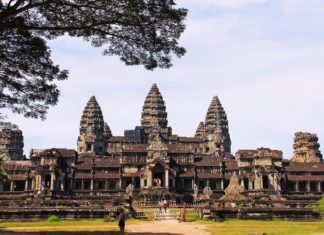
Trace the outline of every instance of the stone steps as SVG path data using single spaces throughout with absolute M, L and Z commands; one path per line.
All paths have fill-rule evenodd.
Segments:
M 174 220 L 177 218 L 168 211 L 170 210 L 165 211 L 167 212 L 158 212 L 155 217 L 156 220 Z

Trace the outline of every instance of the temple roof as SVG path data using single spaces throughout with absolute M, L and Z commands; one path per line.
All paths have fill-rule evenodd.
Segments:
M 152 126 L 163 128 L 167 128 L 168 121 L 167 120 L 167 114 L 165 104 L 162 96 L 156 84 L 154 83 L 151 88 L 144 102 L 141 121 L 141 124 L 144 128 L 149 127 L 154 127 Z
M 31 161 L 27 160 L 28 161 L 3 161 L 1 164 L 1 168 L 8 170 L 29 170 L 29 169 L 32 165 Z
M 324 172 L 324 163 L 302 163 L 292 162 L 285 168 L 287 172 Z
M 206 156 L 204 157 L 200 160 L 201 161 L 196 162 L 196 166 L 220 166 L 222 165 L 221 160 L 222 159 L 214 157 Z
M 196 138 L 203 139 L 205 138 L 205 126 L 203 122 L 200 122 L 197 128 L 195 135 Z
M 240 150 L 236 152 L 235 156 L 236 158 L 240 158 L 251 159 L 259 157 L 266 157 L 282 159 L 282 151 L 276 150 L 272 150 L 268 148 L 259 148 L 255 150 Z
M 103 133 L 106 139 L 110 139 L 112 137 L 112 133 L 110 128 L 107 123 L 108 122 L 104 122 L 104 133 Z
M 197 174 L 197 178 L 202 179 L 206 179 L 219 178 L 223 178 L 223 175 L 220 173 L 212 173 L 202 172 L 198 172 Z
M 230 153 L 231 151 L 231 142 L 228 127 L 228 123 L 227 116 L 217 96 L 214 96 L 211 103 L 210 103 L 205 119 L 204 130 L 209 140 L 212 139 L 216 146 L 216 147 L 220 147 L 224 148 L 225 152 Z M 198 131 L 202 131 L 202 128 L 201 130 Z
M 217 96 L 214 96 L 211 102 L 206 115 L 205 122 L 205 130 L 207 134 L 222 133 L 228 133 L 228 123 L 226 114 Z
M 81 118 L 80 125 L 80 135 L 87 135 L 91 134 L 96 135 L 103 135 L 104 127 L 104 121 L 101 109 L 95 97 L 96 96 L 92 96 L 87 103 L 84 109 L 83 114 Z

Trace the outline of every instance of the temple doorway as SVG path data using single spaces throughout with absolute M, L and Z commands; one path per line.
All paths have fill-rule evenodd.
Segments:
M 163 166 L 159 163 L 158 163 L 154 166 L 153 171 L 153 183 L 152 185 L 156 187 L 163 187 L 164 185 L 164 170 Z

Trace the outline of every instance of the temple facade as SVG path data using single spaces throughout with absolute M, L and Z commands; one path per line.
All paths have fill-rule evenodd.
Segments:
M 75 196 L 90 195 L 96 197 L 118 195 L 125 192 L 127 187 L 132 186 L 135 196 L 158 193 L 160 195 L 185 195 L 194 196 L 195 193 L 209 190 L 215 199 L 220 198 L 229 184 L 233 176 L 239 177 L 239 183 L 247 193 L 262 192 L 268 194 L 322 194 L 324 189 L 324 165 L 319 148 L 318 139 L 315 134 L 297 132 L 294 141 L 294 155 L 291 160 L 284 159 L 282 151 L 265 148 L 259 148 L 255 150 L 239 150 L 232 156 L 228 121 L 226 113 L 218 97 L 213 97 L 206 114 L 205 121 L 199 123 L 196 133 L 191 137 L 183 137 L 172 133 L 172 128 L 168 126 L 168 118 L 165 103 L 157 85 L 153 84 L 144 102 L 141 118 L 140 125 L 130 130 L 125 130 L 124 136 L 114 136 L 104 118 L 99 104 L 94 96 L 90 98 L 85 107 L 81 118 L 79 133 L 77 139 L 76 150 L 72 149 L 56 148 L 41 150 L 33 149 L 28 160 L 23 160 L 15 155 L 8 160 L 2 162 L 0 166 L 8 172 L 9 179 L 0 184 L 1 193 L 20 193 L 29 192 L 35 194 L 45 194 L 54 197 L 58 195 L 71 195 Z

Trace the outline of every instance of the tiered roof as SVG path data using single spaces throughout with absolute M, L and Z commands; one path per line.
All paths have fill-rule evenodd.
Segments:
M 104 130 L 103 134 L 107 140 L 111 138 L 112 137 L 112 133 L 110 128 L 107 123 L 108 122 L 104 122 Z
M 154 83 L 151 88 L 144 102 L 144 104 L 142 114 L 141 125 L 145 128 L 155 126 L 153 127 L 167 128 L 168 121 L 167 118 L 167 114 L 165 104 L 162 96 L 156 84 Z
M 204 139 L 205 137 L 205 127 L 203 122 L 200 122 L 198 126 L 196 131 L 195 136 L 196 137 L 200 139 Z
M 319 149 L 320 146 L 318 142 L 318 138 L 316 134 L 297 132 L 295 135 L 293 149 L 294 147 L 294 155 L 292 159 L 293 162 L 321 162 L 322 160 L 322 155 Z
M 217 96 L 214 96 L 210 105 L 208 109 L 207 114 L 205 120 L 205 130 L 206 134 L 210 134 L 219 133 L 226 135 L 228 135 L 228 123 L 226 114 Z
M 96 96 L 92 96 L 87 103 L 87 104 L 83 112 L 80 123 L 80 135 L 86 135 L 90 134 L 97 135 L 103 135 L 104 131 L 104 121 L 101 109 L 95 97 Z

